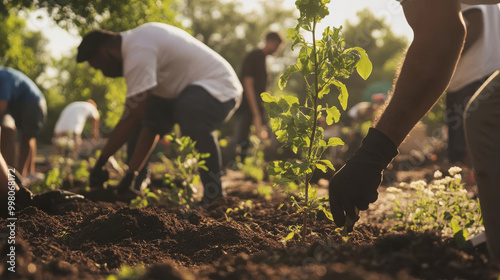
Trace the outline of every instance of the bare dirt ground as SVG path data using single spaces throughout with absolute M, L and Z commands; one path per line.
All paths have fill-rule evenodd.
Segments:
M 206 207 L 188 211 L 184 208 L 170 207 L 164 205 L 142 208 L 131 208 L 111 192 L 96 191 L 86 194 L 87 199 L 63 205 L 52 213 L 46 213 L 31 206 L 19 212 L 16 233 L 16 274 L 6 271 L 6 258 L 9 248 L 4 237 L 0 246 L 0 279 L 104 279 L 123 265 L 146 264 L 147 273 L 144 279 L 312 279 L 498 279 L 499 273 L 488 266 L 488 256 L 483 250 L 459 250 L 452 239 L 444 237 L 436 232 L 417 233 L 405 230 L 393 230 L 385 217 L 390 214 L 391 209 L 385 198 L 387 194 L 382 187 L 379 201 L 366 211 L 348 240 L 341 236 L 332 222 L 322 217 L 314 224 L 309 238 L 304 245 L 296 238 L 283 244 L 282 239 L 288 234 L 288 226 L 301 223 L 301 218 L 288 207 L 276 210 L 285 196 L 278 194 L 270 199 L 257 195 L 255 191 L 257 184 L 245 179 L 240 172 L 231 172 L 223 179 L 227 184 L 227 198 L 213 203 Z M 225 215 L 228 208 L 234 208 L 247 200 L 253 200 L 251 215 L 244 216 L 241 210 Z M 397 176 L 410 176 L 408 180 L 425 178 L 431 170 L 397 174 Z M 0 220 L 0 229 L 5 230 L 7 221 Z

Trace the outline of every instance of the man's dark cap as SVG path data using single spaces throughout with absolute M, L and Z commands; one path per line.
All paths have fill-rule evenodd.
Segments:
M 83 37 L 82 41 L 78 47 L 77 60 L 78 63 L 90 60 L 97 52 L 99 48 L 110 40 L 117 35 L 116 33 L 104 30 L 96 30 L 88 33 Z

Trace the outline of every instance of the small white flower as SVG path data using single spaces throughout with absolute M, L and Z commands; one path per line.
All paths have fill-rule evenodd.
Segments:
M 453 167 L 451 167 L 448 171 L 451 176 L 455 176 L 454 175 L 461 172 L 463 170 L 459 167 L 455 166 Z
M 386 190 L 387 192 L 392 193 L 401 193 L 402 191 L 401 189 L 394 187 L 388 187 Z
M 442 172 L 438 170 L 436 172 L 435 170 L 434 177 L 436 179 L 438 179 L 442 177 Z
M 427 185 L 427 183 L 425 181 L 421 180 L 417 181 L 415 181 L 410 183 L 410 187 L 414 189 L 421 190 L 423 190 Z
M 461 189 L 458 191 L 462 194 L 466 194 L 465 195 L 469 192 L 467 190 L 462 188 L 463 189 Z
M 187 159 L 184 163 L 184 168 L 188 168 L 194 166 L 197 162 L 196 158 L 191 158 Z
M 456 179 L 460 179 L 461 181 L 462 177 L 461 174 L 455 174 L 454 177 Z
M 452 179 L 451 177 L 447 176 L 441 179 L 437 180 L 436 181 L 435 179 L 434 184 L 439 185 L 449 185 L 451 183 Z
M 434 192 L 432 190 L 428 189 L 424 189 L 424 194 L 427 196 L 432 197 L 434 196 Z

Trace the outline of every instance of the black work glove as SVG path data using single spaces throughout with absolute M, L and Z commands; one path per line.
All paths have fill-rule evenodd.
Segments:
M 58 190 L 54 191 L 47 192 L 42 194 L 34 195 L 32 201 L 32 205 L 48 213 L 51 213 L 57 210 L 59 205 L 76 200 L 81 200 L 85 198 L 83 196 L 75 193 L 63 190 Z
M 31 205 L 32 203 L 33 196 L 34 196 L 32 192 L 26 188 L 21 186 L 18 186 L 18 190 L 16 190 L 16 195 L 15 193 L 17 209 L 22 209 Z
M 126 173 L 124 177 L 120 182 L 117 187 L 118 194 L 124 194 L 132 192 L 132 187 L 138 174 L 138 172 L 137 171 L 133 172 L 134 171 L 130 171 Z
M 101 158 L 99 158 L 99 159 L 96 163 L 96 164 L 90 173 L 89 180 L 89 184 L 91 188 L 103 188 L 104 183 L 109 179 L 109 173 L 105 167 L 107 160 L 105 160 Z
M 397 147 L 385 134 L 374 128 L 370 128 L 369 132 L 363 140 L 361 146 L 356 152 L 336 174 L 332 179 L 329 186 L 329 195 L 331 210 L 335 224 L 339 227 L 345 226 L 347 214 L 352 223 L 347 230 L 352 231 L 354 224 L 359 218 L 356 208 L 360 210 L 364 210 L 368 209 L 368 205 L 376 201 L 378 197 L 377 187 L 381 184 L 383 171 L 398 153 Z

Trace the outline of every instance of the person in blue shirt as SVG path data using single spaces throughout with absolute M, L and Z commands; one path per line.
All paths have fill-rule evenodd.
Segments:
M 57 190 L 35 195 L 30 192 L 27 188 L 23 187 L 23 182 L 20 177 L 25 177 L 34 173 L 34 166 L 37 146 L 36 145 L 36 137 L 44 123 L 46 115 L 46 103 L 43 95 L 34 82 L 21 72 L 14 69 L 0 66 L 0 122 L 3 122 L 5 117 L 15 121 L 15 127 L 21 131 L 21 135 L 20 158 L 17 170 L 8 166 L 4 158 L 3 153 L 12 151 L 14 147 L 5 146 L 0 149 L 0 205 L 2 205 L 0 212 L 0 217 L 4 218 L 15 217 L 17 211 L 29 206 L 34 206 L 48 213 L 54 213 L 58 211 L 58 206 L 67 201 L 79 199 L 83 199 L 83 196 L 63 190 Z M 4 138 L 5 129 L 0 129 L 0 137 Z
M 44 97 L 40 90 L 33 81 L 20 71 L 10 68 L 0 66 L 0 117 L 2 121 L 8 118 L 12 118 L 15 122 L 15 126 L 21 133 L 21 142 L 18 163 L 16 167 L 20 174 L 24 177 L 34 176 L 35 172 L 35 160 L 37 149 L 36 137 L 41 129 L 44 123 L 46 115 L 46 102 Z M 11 152 L 15 147 L 4 147 L 4 151 L 0 151 L 0 155 L 3 167 L 5 161 L 4 152 Z M 4 173 L 6 168 L 1 168 Z M 8 131 L 0 131 L 5 134 Z

